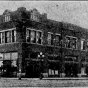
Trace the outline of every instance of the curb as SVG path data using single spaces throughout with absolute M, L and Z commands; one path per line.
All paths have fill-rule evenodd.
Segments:
M 64 77 L 62 78 L 41 78 L 43 79 L 35 78 L 20 78 L 23 80 L 88 80 L 88 77 L 82 77 L 78 78 L 80 77 L 76 78 L 71 78 L 73 77 L 69 78 Z M 1 79 L 14 80 L 20 80 L 17 78 L 2 78 L 1 76 L 0 80 Z
M 84 77 L 82 78 L 44 78 L 41 80 L 88 80 L 88 77 Z

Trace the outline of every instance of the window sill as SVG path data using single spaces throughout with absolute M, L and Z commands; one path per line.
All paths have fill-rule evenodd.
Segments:
M 1 43 L 0 45 L 10 44 L 19 43 L 17 42 L 12 42 L 8 43 Z
M 29 42 L 25 42 L 29 44 L 39 45 L 43 45 L 44 44 L 33 43 Z

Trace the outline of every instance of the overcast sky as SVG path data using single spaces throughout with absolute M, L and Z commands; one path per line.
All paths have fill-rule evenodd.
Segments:
M 36 8 L 38 9 L 40 13 L 47 13 L 48 18 L 51 19 L 59 21 L 69 22 L 70 23 L 75 24 L 88 29 L 88 1 L 0 1 L 0 14 L 1 14 L 6 10 L 4 9 L 8 9 L 12 11 L 16 10 L 18 7 L 26 7 L 27 10 L 34 9 L 32 8 Z

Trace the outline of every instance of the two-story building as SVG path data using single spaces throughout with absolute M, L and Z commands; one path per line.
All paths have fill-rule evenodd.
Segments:
M 5 11 L 0 17 L 0 66 L 1 76 L 7 76 L 5 77 L 12 76 L 18 76 L 16 75 L 20 72 L 26 77 L 39 77 L 40 73 L 46 73 L 48 77 L 53 76 L 58 76 L 56 77 L 62 76 L 62 73 L 65 73 L 65 76 L 78 76 L 78 74 L 85 75 L 86 72 L 87 74 L 87 61 L 88 55 L 87 57 L 88 38 L 88 30 L 75 25 L 69 23 L 59 22 L 53 20 L 47 19 L 47 15 L 44 13 L 45 14 L 41 14 L 35 9 L 28 11 L 24 7 L 20 7 L 15 11 L 11 12 L 13 11 L 5 10 Z

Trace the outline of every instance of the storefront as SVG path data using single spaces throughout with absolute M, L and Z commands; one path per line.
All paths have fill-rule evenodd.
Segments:
M 68 77 L 72 77 L 70 76 L 74 77 L 77 77 L 78 71 L 78 61 L 77 57 L 73 56 L 66 56 L 65 59 L 65 76 Z
M 57 55 L 54 56 L 50 55 L 48 57 L 48 76 L 51 77 L 59 77 L 60 75 L 61 66 L 60 61 L 60 57 Z
M 9 53 L 2 53 L 2 59 L 0 61 L 0 70 L 1 76 L 6 77 L 16 77 L 17 75 L 17 65 L 18 53 L 16 52 L 13 52 Z

